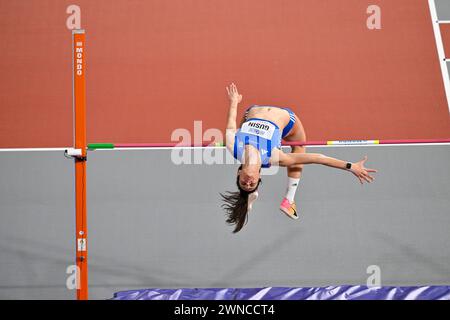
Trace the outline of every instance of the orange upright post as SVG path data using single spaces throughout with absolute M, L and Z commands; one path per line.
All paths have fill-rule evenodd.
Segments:
M 76 254 L 77 276 L 77 299 L 82 300 L 88 299 L 88 269 L 87 230 L 86 190 L 86 169 L 87 153 L 86 130 L 86 105 L 85 82 L 85 34 L 84 30 L 73 30 L 73 94 L 74 128 L 74 148 L 80 150 L 80 155 L 75 158 L 75 173 L 76 229 Z

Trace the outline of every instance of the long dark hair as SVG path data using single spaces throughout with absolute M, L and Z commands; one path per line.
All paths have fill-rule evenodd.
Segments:
M 247 222 L 248 214 L 248 201 L 249 195 L 257 190 L 262 179 L 259 179 L 258 183 L 254 190 L 248 191 L 242 189 L 239 183 L 239 175 L 237 175 L 236 183 L 239 191 L 233 192 L 228 191 L 224 194 L 221 193 L 222 198 L 223 202 L 222 207 L 225 211 L 227 216 L 226 222 L 231 225 L 235 225 L 234 233 L 239 232 Z M 241 165 L 238 170 L 242 170 L 242 165 Z

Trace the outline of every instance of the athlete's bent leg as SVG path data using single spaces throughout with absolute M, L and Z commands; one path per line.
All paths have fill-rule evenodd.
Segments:
M 282 202 L 280 206 L 280 210 L 293 219 L 298 219 L 298 215 L 294 198 L 298 187 L 303 170 L 303 165 L 295 165 L 287 167 L 288 184 L 285 197 Z M 302 124 L 296 115 L 296 122 L 290 133 L 285 137 L 285 140 L 291 142 L 306 142 L 306 135 Z M 291 152 L 292 153 L 306 153 L 306 146 L 293 146 Z

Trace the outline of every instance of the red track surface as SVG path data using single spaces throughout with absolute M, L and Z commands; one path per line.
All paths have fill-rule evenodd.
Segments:
M 374 1 L 358 0 L 285 0 L 209 1 L 205 0 L 97 1 L 78 0 L 82 13 L 82 28 L 87 29 L 87 74 L 88 142 L 139 143 L 170 142 L 172 131 L 177 128 L 193 129 L 193 120 L 203 120 L 203 129 L 223 128 L 227 109 L 225 86 L 232 81 L 236 82 L 244 96 L 244 104 L 271 104 L 290 107 L 298 114 L 306 129 L 308 140 L 407 139 L 437 139 L 450 137 L 450 121 L 427 0 L 377 0 L 382 12 L 382 30 L 371 31 L 366 28 L 367 8 Z M 66 8 L 73 1 L 45 0 L 39 1 L 3 1 L 0 5 L 0 19 L 2 23 L 0 61 L 0 147 L 58 147 L 72 145 L 71 33 L 65 26 Z M 448 54 L 450 44 L 450 33 L 445 25 L 442 29 Z

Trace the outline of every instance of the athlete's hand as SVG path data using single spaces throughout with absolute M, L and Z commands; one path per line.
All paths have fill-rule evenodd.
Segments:
M 238 104 L 242 101 L 242 95 L 240 94 L 239 93 L 235 84 L 233 82 L 230 86 L 226 87 L 226 88 L 230 102 Z
M 248 201 L 247 212 L 250 212 L 252 210 L 252 206 L 254 202 L 255 202 L 259 195 L 258 191 L 254 191 L 253 193 L 249 194 Z
M 352 164 L 352 166 L 350 170 L 359 180 L 362 185 L 364 181 L 365 181 L 369 183 L 373 181 L 374 181 L 374 177 L 369 174 L 371 172 L 377 172 L 377 170 L 373 169 L 365 168 L 364 165 L 368 158 L 369 157 L 365 156 L 364 159 L 358 162 Z

